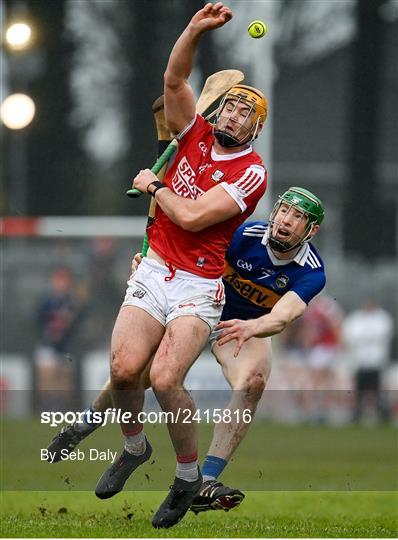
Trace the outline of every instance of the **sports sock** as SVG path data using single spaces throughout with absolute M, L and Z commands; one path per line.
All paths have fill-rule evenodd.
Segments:
M 122 429 L 125 436 L 125 443 L 124 447 L 127 452 L 133 455 L 141 455 L 145 452 L 146 448 L 146 440 L 142 425 L 141 425 L 129 431 L 128 429 Z
M 224 469 L 228 463 L 227 461 L 221 458 L 215 456 L 207 455 L 202 465 L 201 470 L 204 482 L 209 480 L 213 480 L 217 479 Z
M 78 432 L 83 434 L 89 432 L 91 432 L 101 426 L 103 421 L 102 413 L 94 410 L 91 406 L 83 412 L 82 422 L 75 422 L 73 426 L 74 430 Z M 100 416 L 102 421 L 98 422 L 98 421 Z
M 197 453 L 191 454 L 193 455 L 185 456 L 177 455 L 176 477 L 189 482 L 195 482 L 198 478 L 198 470 Z

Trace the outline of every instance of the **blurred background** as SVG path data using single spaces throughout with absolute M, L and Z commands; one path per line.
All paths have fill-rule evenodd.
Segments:
M 203 2 L 195 0 L 0 0 L 2 41 L 1 60 L 1 289 L 1 389 L 22 390 L 25 397 L 2 402 L 7 411 L 22 414 L 40 406 L 43 389 L 55 390 L 54 407 L 62 390 L 77 408 L 85 403 L 84 391 L 99 389 L 107 376 L 109 342 L 113 323 L 125 291 L 132 255 L 139 251 L 145 227 L 148 197 L 132 200 L 124 195 L 138 169 L 152 166 L 156 155 L 156 133 L 150 104 L 162 93 L 162 78 L 169 52 L 186 23 Z M 264 400 L 259 413 L 280 420 L 376 423 L 380 420 L 398 421 L 397 271 L 398 125 L 398 0 L 251 0 L 227 2 L 235 16 L 226 27 L 203 36 L 191 81 L 198 96 L 205 78 L 219 69 L 238 68 L 246 73 L 246 82 L 265 90 L 271 112 L 256 148 L 269 170 L 269 188 L 254 217 L 267 218 L 273 198 L 293 184 L 313 190 L 326 204 L 326 219 L 315 242 L 325 261 L 328 279 L 325 293 L 312 303 L 305 316 L 275 341 L 275 361 L 269 389 L 294 391 L 289 399 Z M 226 388 L 219 368 L 207 350 L 191 371 L 188 384 L 192 388 Z M 265 39 L 252 40 L 245 29 L 253 19 L 262 19 L 269 27 Z

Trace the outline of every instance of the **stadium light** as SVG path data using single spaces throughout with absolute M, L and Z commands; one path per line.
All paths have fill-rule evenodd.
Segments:
M 5 36 L 6 42 L 10 49 L 17 51 L 25 49 L 31 45 L 32 30 L 29 24 L 25 22 L 18 22 L 10 25 L 7 30 Z
M 8 96 L 2 103 L 0 107 L 0 117 L 3 123 L 11 130 L 18 130 L 27 127 L 32 121 L 35 115 L 36 108 L 33 100 L 26 94 L 17 93 Z

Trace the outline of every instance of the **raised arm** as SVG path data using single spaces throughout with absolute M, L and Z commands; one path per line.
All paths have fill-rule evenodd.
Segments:
M 219 2 L 213 5 L 209 3 L 195 14 L 186 28 L 173 47 L 164 76 L 164 105 L 166 122 L 170 131 L 176 134 L 189 124 L 195 115 L 195 97 L 188 80 L 192 71 L 195 52 L 201 36 L 206 31 L 215 29 L 222 26 L 232 18 L 232 11 Z

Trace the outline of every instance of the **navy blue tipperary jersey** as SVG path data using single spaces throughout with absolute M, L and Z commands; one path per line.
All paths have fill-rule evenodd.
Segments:
M 283 295 L 289 291 L 294 291 L 306 304 L 323 289 L 326 280 L 323 262 L 315 248 L 311 243 L 305 243 L 301 248 L 293 260 L 283 260 L 277 259 L 266 242 L 268 231 L 268 223 L 261 221 L 243 223 L 236 231 L 226 254 L 226 263 L 223 279 L 225 286 L 226 302 L 221 319 L 226 320 L 234 318 L 245 319 L 257 318 L 269 312 Z

